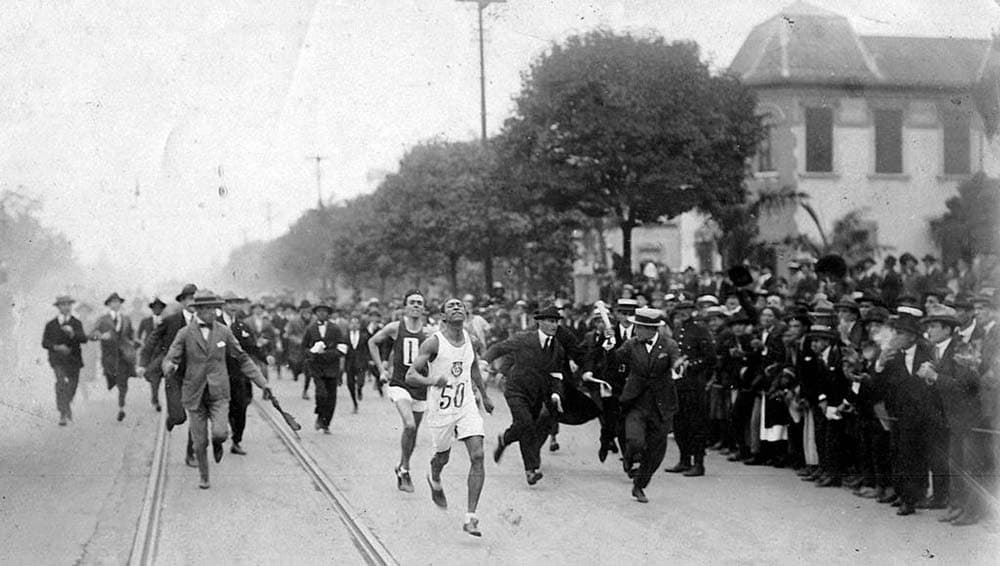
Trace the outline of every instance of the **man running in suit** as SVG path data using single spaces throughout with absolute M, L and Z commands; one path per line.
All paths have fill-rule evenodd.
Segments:
M 144 345 L 151 334 L 162 323 L 163 319 L 162 314 L 167 305 L 156 296 L 153 301 L 147 305 L 152 310 L 152 315 L 143 319 L 139 325 L 137 333 L 137 339 L 140 345 Z M 150 384 L 151 396 L 151 403 L 157 412 L 161 412 L 161 407 L 158 398 L 158 393 L 160 380 L 158 376 L 154 381 L 147 376 L 147 380 Z
M 78 386 L 80 370 L 83 364 L 80 346 L 88 341 L 81 321 L 72 315 L 72 306 L 75 300 L 68 296 L 58 296 L 54 304 L 59 309 L 59 314 L 46 324 L 43 334 L 42 347 L 48 351 L 48 360 L 55 374 L 56 405 L 60 414 L 59 425 L 66 426 L 68 420 L 72 420 L 71 404 Z
M 136 350 L 133 327 L 130 319 L 119 311 L 123 300 L 115 291 L 104 302 L 110 311 L 99 318 L 91 334 L 90 339 L 101 342 L 101 360 L 108 389 L 118 388 L 118 410 L 117 419 L 120 423 L 125 417 L 124 407 L 128 388 L 128 379 L 135 374 Z
M 662 462 L 666 450 L 667 440 L 678 405 L 678 400 L 672 376 L 674 360 L 666 346 L 666 339 L 659 335 L 659 327 L 664 325 L 662 310 L 639 307 L 631 318 L 634 331 L 634 336 L 612 354 L 615 363 L 625 363 L 628 375 L 619 401 L 625 418 L 625 441 L 624 453 L 626 469 L 633 480 L 632 496 L 640 503 L 648 502 L 644 490 L 648 485 L 653 474 Z
M 230 329 L 216 321 L 216 309 L 226 304 L 208 290 L 196 292 L 192 302 L 196 314 L 191 322 L 178 332 L 162 364 L 163 373 L 170 378 L 176 373 L 181 362 L 185 362 L 185 372 L 182 378 L 182 402 L 190 420 L 189 429 L 200 474 L 200 489 L 210 488 L 207 449 L 209 438 L 209 422 L 211 422 L 211 438 L 215 462 L 221 461 L 223 454 L 223 444 L 228 434 L 228 409 L 231 393 L 227 362 L 227 356 L 236 359 L 242 372 L 263 389 L 266 400 L 272 395 L 266 380 L 256 363 L 240 346 Z
M 347 349 L 345 356 L 345 367 L 347 380 L 347 385 L 353 405 L 353 413 L 358 411 L 358 401 L 362 399 L 366 373 L 371 362 L 367 344 L 370 335 L 361 326 L 361 318 L 357 315 L 352 315 L 349 321 L 346 339 Z
M 324 434 L 330 434 L 329 425 L 335 410 L 337 398 L 337 390 L 344 372 L 344 355 L 347 350 L 344 338 L 339 328 L 329 318 L 334 309 L 326 304 L 318 304 L 312 308 L 316 321 L 307 329 L 303 342 L 307 360 L 306 372 L 312 376 L 315 384 L 315 396 L 316 430 L 322 430 Z
M 229 373 L 230 384 L 229 420 L 232 438 L 231 454 L 246 455 L 246 451 L 241 447 L 246 424 L 246 411 L 252 399 L 252 390 L 249 377 L 243 373 L 238 359 L 227 355 L 227 369 Z M 256 352 L 256 339 L 250 327 L 244 322 L 245 306 L 249 304 L 249 300 L 227 291 L 223 298 L 225 302 L 222 312 L 222 317 L 216 321 L 230 329 L 240 346 L 253 358 Z
M 540 451 L 551 425 L 552 417 L 543 417 L 541 413 L 543 406 L 548 405 L 549 415 L 556 415 L 562 411 L 562 373 L 566 355 L 555 335 L 561 318 L 559 310 L 551 306 L 535 313 L 534 317 L 538 325 L 537 330 L 522 332 L 489 348 L 484 357 L 489 364 L 505 356 L 510 356 L 513 361 L 508 372 L 504 395 L 512 415 L 512 424 L 498 437 L 493 456 L 495 462 L 499 462 L 506 447 L 518 442 L 528 485 L 535 485 L 543 476 L 540 467 Z

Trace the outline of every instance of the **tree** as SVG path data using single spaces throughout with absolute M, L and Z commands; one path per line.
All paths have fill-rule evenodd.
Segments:
M 1000 253 L 1000 233 L 997 229 L 1000 213 L 1000 181 L 989 177 L 984 172 L 979 172 L 958 186 L 958 195 L 949 198 L 946 202 L 947 211 L 941 216 L 931 221 L 931 228 L 934 239 L 942 249 L 942 255 L 945 263 L 951 263 L 960 258 L 971 263 L 975 255 L 995 254 Z
M 713 76 L 694 42 L 666 42 L 661 38 L 639 38 L 603 30 L 569 38 L 536 60 L 524 77 L 514 116 L 506 121 L 502 137 L 503 155 L 525 184 L 543 193 L 545 201 L 561 209 L 575 208 L 592 217 L 613 216 L 623 233 L 623 257 L 627 270 L 631 265 L 631 234 L 633 227 L 698 208 L 710 214 L 721 206 L 745 200 L 746 161 L 755 150 L 763 128 L 754 113 L 756 97 L 732 76 Z

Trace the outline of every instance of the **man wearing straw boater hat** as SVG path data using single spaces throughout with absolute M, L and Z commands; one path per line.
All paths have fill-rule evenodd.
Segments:
M 128 388 L 128 379 L 136 374 L 136 344 L 131 319 L 119 311 L 124 301 L 115 291 L 104 302 L 110 311 L 99 318 L 90 336 L 91 340 L 100 341 L 102 366 L 107 383 L 108 389 L 118 388 L 118 409 L 117 419 L 120 423 L 125 417 L 124 407 Z
M 662 310 L 648 308 L 638 308 L 630 319 L 634 332 L 634 336 L 613 353 L 615 363 L 626 364 L 628 375 L 620 399 L 625 421 L 625 431 L 624 462 L 629 475 L 633 481 L 632 495 L 637 502 L 648 503 L 644 490 L 648 485 L 653 474 L 662 462 L 666 450 L 667 440 L 678 405 L 677 394 L 672 376 L 674 360 L 667 348 L 666 340 L 660 335 L 659 330 L 664 324 Z
M 216 310 L 226 303 L 206 289 L 195 293 L 192 304 L 195 314 L 190 323 L 178 332 L 162 364 L 163 373 L 168 377 L 173 376 L 182 362 L 186 365 L 182 381 L 182 402 L 190 422 L 189 431 L 200 474 L 200 489 L 210 488 L 207 449 L 209 438 L 209 421 L 211 425 L 211 439 L 215 462 L 222 461 L 223 445 L 228 435 L 229 413 L 228 408 L 231 394 L 227 358 L 232 358 L 238 363 L 242 373 L 264 390 L 264 399 L 271 398 L 271 392 L 264 377 L 255 361 L 240 346 L 230 329 L 216 321 Z
M 46 324 L 43 334 L 42 347 L 48 351 L 48 360 L 55 374 L 56 405 L 60 414 L 59 425 L 64 427 L 72 417 L 71 405 L 78 385 L 80 369 L 83 365 L 80 345 L 88 341 L 81 321 L 72 315 L 73 298 L 65 295 L 56 298 L 54 304 L 60 313 Z

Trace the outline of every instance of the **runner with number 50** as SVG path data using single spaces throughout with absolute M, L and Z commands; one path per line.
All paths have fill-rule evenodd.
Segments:
M 462 529 L 472 536 L 481 536 L 476 513 L 484 481 L 483 421 L 477 407 L 473 384 L 479 390 L 484 408 L 490 414 L 494 408 L 487 392 L 479 371 L 478 361 L 470 335 L 464 328 L 467 312 L 464 303 L 455 297 L 442 304 L 442 328 L 423 343 L 416 358 L 406 374 L 407 383 L 427 387 L 427 425 L 431 433 L 433 453 L 430 472 L 427 477 L 434 503 L 442 508 L 447 508 L 447 500 L 441 482 L 441 472 L 449 460 L 451 445 L 456 438 L 465 443 L 470 459 L 468 482 L 467 511 Z
M 425 300 L 420 290 L 410 289 L 404 296 L 403 316 L 401 320 L 390 322 L 369 339 L 368 346 L 371 358 L 380 367 L 380 380 L 383 384 L 388 383 L 388 394 L 400 415 L 403 425 L 401 436 L 401 455 L 399 464 L 395 469 L 398 490 L 412 493 L 414 490 L 410 474 L 410 459 L 415 447 L 417 433 L 426 405 L 426 386 L 406 383 L 406 375 L 427 335 L 424 330 L 425 324 Z M 390 360 L 382 360 L 378 346 L 387 340 L 393 340 Z

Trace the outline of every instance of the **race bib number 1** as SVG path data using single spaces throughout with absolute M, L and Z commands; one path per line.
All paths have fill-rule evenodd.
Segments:
M 411 366 L 418 352 L 419 346 L 419 342 L 417 338 L 413 337 L 404 337 L 402 343 L 402 362 L 406 367 Z

